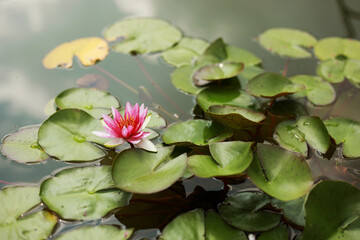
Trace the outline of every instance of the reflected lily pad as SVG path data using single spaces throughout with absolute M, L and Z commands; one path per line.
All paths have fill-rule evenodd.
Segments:
M 282 213 L 287 220 L 290 221 L 298 226 L 305 226 L 305 196 L 303 196 L 299 198 L 294 200 L 288 201 L 283 201 L 276 199 L 272 199 L 271 203 L 275 208 L 283 210 L 282 211 Z
M 253 158 L 253 154 L 251 148 L 253 142 L 248 142 L 235 141 L 231 142 L 222 142 L 210 144 L 210 152 L 212 156 L 206 155 L 193 155 L 188 158 L 188 166 L 195 175 L 199 177 L 205 178 L 217 176 L 226 176 L 239 174 L 243 172 L 250 164 Z
M 201 39 L 193 38 L 188 38 L 184 37 L 186 38 L 182 38 L 180 42 L 174 47 L 162 53 L 162 56 L 164 60 L 168 63 L 177 67 L 179 67 L 185 65 L 190 65 L 194 59 L 201 55 L 206 49 L 209 45 L 209 43 Z
M 220 205 L 219 210 L 220 215 L 226 222 L 235 227 L 243 230 L 253 232 L 262 231 L 266 231 L 276 226 L 280 221 L 281 215 L 272 212 L 264 211 L 260 210 L 271 202 L 271 198 L 263 193 L 259 192 L 242 192 L 230 196 Z
M 149 152 L 141 149 L 130 149 L 122 151 L 116 158 L 113 165 L 112 175 L 116 186 L 122 189 L 130 192 L 147 194 L 161 191 L 172 185 L 175 182 L 182 176 L 185 170 L 187 157 L 185 153 L 175 158 L 171 158 L 170 155 L 174 150 L 174 146 L 169 147 L 158 147 L 158 153 Z
M 258 112 L 251 109 L 234 106 L 222 105 L 212 105 L 206 113 L 210 118 L 217 122 L 225 125 L 235 129 L 242 129 L 252 127 L 257 125 L 267 117 L 263 113 Z
M 280 225 L 266 232 L 264 232 L 259 235 L 257 239 L 260 240 L 288 240 L 290 236 L 289 235 L 288 229 L 286 225 Z
M 40 203 L 41 201 L 39 194 L 39 188 L 29 186 L 25 187 L 19 186 L 14 187 L 3 188 L 0 192 L 0 202 L 1 206 L 0 211 L 0 235 L 2 239 L 20 240 L 24 239 L 35 240 L 48 238 L 52 232 L 52 231 L 58 220 L 56 216 L 46 211 L 42 211 L 28 214 L 24 216 L 23 214 Z
M 188 121 L 176 123 L 171 125 L 167 128 L 165 132 L 162 136 L 163 141 L 167 144 L 186 145 L 190 145 L 205 146 L 215 142 L 219 142 L 224 140 L 232 136 L 232 132 L 225 129 L 222 125 L 215 123 L 211 121 L 201 120 L 188 120 Z
M 84 111 L 75 109 L 64 109 L 53 114 L 40 126 L 38 134 L 38 141 L 40 145 L 46 153 L 59 159 L 65 161 L 89 161 L 101 158 L 105 155 L 104 151 L 94 145 L 92 142 L 103 144 L 107 141 L 107 139 L 98 137 L 91 133 L 94 131 L 102 131 L 103 128 L 99 120 L 94 118 Z
M 66 169 L 59 172 L 52 177 L 47 179 L 41 184 L 40 193 L 41 198 L 48 207 L 53 211 L 57 213 L 64 219 L 85 220 L 99 219 L 114 209 L 127 205 L 132 195 L 117 188 L 113 188 L 114 184 L 111 175 L 111 166 L 88 166 L 90 167 L 70 168 Z
M 329 38 L 325 38 L 318 41 L 314 47 L 314 52 L 317 57 L 321 60 L 333 59 L 339 56 L 346 56 L 347 58 L 360 60 L 360 41 L 358 41 L 354 39 L 350 39 L 335 37 L 331 37 Z
M 304 86 L 300 84 L 296 84 L 292 83 L 289 79 L 279 74 L 266 72 L 257 76 L 249 81 L 246 86 L 246 91 L 252 95 L 257 97 L 274 98 L 287 95 L 293 93 L 298 92 L 304 89 Z
M 258 144 L 257 147 L 257 152 L 250 166 L 247 170 L 249 176 L 253 183 L 266 193 L 278 199 L 285 201 L 293 200 L 306 194 L 308 190 L 313 184 L 313 180 L 309 166 L 303 157 L 291 151 L 288 151 L 277 146 L 272 145 Z
M 324 121 L 326 127 L 331 137 L 335 140 L 336 144 L 342 144 L 342 154 L 347 157 L 355 158 L 356 157 L 360 157 L 359 138 L 360 140 L 360 122 L 339 117 L 335 118 L 328 119 Z
M 305 139 L 310 146 L 311 146 L 318 151 L 322 153 L 326 153 L 330 146 L 330 137 L 326 128 L 324 124 L 320 118 L 318 117 L 314 117 L 302 116 L 304 117 L 300 117 L 297 121 L 297 127 L 304 135 Z
M 205 240 L 205 219 L 203 210 L 197 209 L 180 215 L 167 225 L 162 232 L 161 236 L 160 236 L 159 240 L 181 240 L 188 239 Z
M 78 87 L 85 88 L 95 88 L 99 90 L 104 90 L 108 89 L 109 85 L 109 80 L 103 76 L 98 74 L 87 74 L 77 79 L 76 83 Z
M 72 68 L 73 58 L 76 55 L 83 66 L 89 66 L 93 65 L 98 61 L 105 59 L 109 52 L 107 43 L 104 39 L 96 37 L 90 37 L 88 38 L 83 38 L 68 42 L 62 44 L 53 49 L 50 53 L 47 54 L 43 60 L 43 64 L 45 68 L 52 69 L 57 67 L 68 68 Z
M 140 54 L 160 51 L 169 48 L 180 40 L 182 36 L 180 31 L 165 21 L 153 18 L 135 18 L 131 19 L 126 19 L 115 23 L 106 28 L 104 32 L 104 36 L 106 40 L 111 42 L 119 40 L 121 41 L 112 46 L 115 51 L 123 53 L 131 53 L 135 52 Z
M 196 99 L 197 103 L 204 111 L 208 111 L 211 106 L 216 105 L 226 105 L 242 107 L 243 108 L 258 109 L 260 105 L 257 99 L 251 96 L 245 92 L 237 88 L 231 87 L 225 87 L 213 86 L 203 90 L 199 93 Z
M 277 125 L 274 131 L 274 138 L 278 143 L 280 146 L 288 150 L 300 153 L 301 154 L 306 157 L 308 154 L 308 149 L 307 144 L 305 140 L 305 135 L 298 129 L 296 125 L 296 121 L 283 121 Z
M 2 141 L 0 148 L 2 154 L 6 157 L 17 162 L 24 163 L 30 163 L 43 161 L 49 158 L 49 157 L 42 149 L 37 142 L 39 126 L 30 126 L 21 128 L 17 131 L 6 136 Z
M 310 192 L 305 204 L 306 216 L 306 223 L 302 238 L 305 239 L 315 240 L 319 239 L 328 239 L 355 240 L 359 238 L 360 232 L 360 191 L 355 187 L 350 184 L 345 182 L 327 181 L 323 181 L 316 185 Z
M 243 69 L 244 68 L 244 64 L 242 63 L 228 62 L 223 62 L 219 63 L 207 65 L 198 69 L 193 75 L 193 81 L 196 87 L 197 86 L 202 86 L 208 84 L 212 82 L 230 78 L 237 76 Z
M 71 231 L 66 232 L 55 239 L 58 240 L 76 240 L 80 239 L 93 240 L 103 239 L 110 240 L 124 240 L 129 239 L 132 234 L 133 230 L 131 229 L 121 229 L 115 226 L 109 225 L 100 225 L 96 226 L 89 226 L 81 227 Z
M 312 47 L 316 44 L 317 40 L 313 36 L 306 32 L 294 29 L 282 28 L 273 28 L 266 31 L 259 36 L 259 41 L 262 46 L 271 52 L 283 57 L 298 58 L 304 58 L 311 57 L 311 54 L 303 48 L 308 48 L 308 49 Z
M 244 232 L 229 225 L 213 210 L 209 210 L 206 214 L 205 223 L 205 239 L 208 240 L 228 240 L 232 239 L 241 240 L 246 240 L 248 239 L 245 233 Z
M 86 112 L 95 118 L 101 118 L 103 113 L 107 115 L 111 113 L 111 107 L 119 108 L 120 106 L 119 101 L 113 96 L 108 92 L 91 88 L 92 89 L 80 88 L 72 88 L 64 91 L 58 95 L 55 99 L 57 106 L 61 109 L 74 108 L 82 110 Z
M 305 89 L 292 95 L 292 96 L 296 98 L 299 97 L 307 97 L 311 103 L 318 106 L 327 105 L 331 103 L 335 100 L 336 96 L 336 94 L 335 90 L 332 85 L 327 82 L 321 80 L 321 78 L 313 76 L 305 75 L 299 75 L 295 76 L 290 78 L 290 79 L 293 83 L 305 85 Z
M 178 89 L 186 93 L 195 95 L 199 93 L 202 89 L 202 88 L 197 87 L 194 85 L 192 76 L 195 70 L 195 68 L 189 65 L 185 65 L 178 68 L 173 71 L 171 75 L 171 80 L 173 85 Z

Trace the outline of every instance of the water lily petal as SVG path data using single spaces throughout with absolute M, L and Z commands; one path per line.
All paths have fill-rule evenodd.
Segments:
M 131 115 L 135 118 L 133 119 L 137 118 L 138 120 L 139 114 L 139 107 L 138 103 L 136 103 L 133 108 L 132 111 Z
M 116 108 L 112 107 L 111 106 L 112 112 L 113 117 L 115 121 L 115 122 L 119 123 L 123 121 L 122 117 L 118 110 Z
M 129 136 L 129 132 L 126 126 L 123 126 L 121 133 L 123 138 L 128 138 Z
M 146 127 L 149 122 L 151 118 L 151 114 L 149 114 L 145 119 L 141 128 L 142 131 L 145 127 Z
M 109 147 L 115 147 L 125 142 L 125 139 L 121 138 L 118 138 L 111 140 L 108 142 L 104 144 L 104 146 Z
M 127 101 L 125 109 L 124 118 L 125 120 L 128 119 L 129 115 L 130 117 L 132 112 L 132 107 L 130 103 L 128 102 Z
M 112 135 L 106 132 L 96 131 L 92 131 L 93 134 L 100 137 L 107 138 L 114 138 Z
M 135 145 L 139 143 L 141 140 L 142 139 L 136 139 L 130 138 L 132 139 L 127 139 L 127 141 Z
M 157 152 L 157 149 L 155 145 L 149 140 L 144 138 L 145 139 L 143 139 L 137 144 L 136 145 L 136 146 L 145 150 L 153 152 Z
M 105 122 L 106 126 L 114 130 L 117 128 L 117 124 L 113 121 L 114 120 L 105 114 L 103 114 L 103 121 Z

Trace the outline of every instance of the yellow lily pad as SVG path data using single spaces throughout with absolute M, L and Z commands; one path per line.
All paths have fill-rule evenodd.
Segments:
M 66 42 L 58 46 L 48 53 L 43 60 L 43 64 L 45 68 L 52 69 L 58 67 L 67 68 L 71 68 L 73 63 L 73 57 L 77 56 L 82 65 L 87 66 L 93 65 L 98 61 L 105 59 L 109 52 L 108 45 L 104 39 L 96 37 L 90 37 L 88 38 L 81 38 L 70 42 Z

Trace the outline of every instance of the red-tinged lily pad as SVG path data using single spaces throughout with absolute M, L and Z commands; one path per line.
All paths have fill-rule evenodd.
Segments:
M 274 98 L 283 96 L 303 90 L 305 87 L 300 84 L 296 84 L 292 83 L 289 79 L 279 74 L 267 72 L 259 75 L 252 79 L 248 82 L 246 87 L 246 91 L 252 95 L 257 97 Z

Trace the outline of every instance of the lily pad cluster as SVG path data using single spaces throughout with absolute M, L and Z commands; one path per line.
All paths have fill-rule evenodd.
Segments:
M 116 97 L 106 91 L 89 88 L 73 88 L 64 91 L 54 98 L 55 107 L 51 115 L 39 126 L 25 128 L 4 137 L 0 151 L 8 158 L 21 163 L 31 163 L 49 159 L 74 163 L 90 162 L 85 166 L 64 168 L 44 179 L 39 187 L 6 187 L 0 191 L 0 201 L 6 212 L 0 216 L 0 234 L 17 240 L 28 233 L 30 239 L 41 239 L 49 237 L 59 219 L 77 222 L 91 222 L 114 215 L 121 222 L 126 223 L 126 227 L 105 225 L 77 227 L 73 230 L 62 233 L 55 232 L 55 239 L 87 238 L 129 239 L 134 231 L 143 228 L 159 228 L 161 232 L 158 239 L 247 239 L 249 234 L 256 235 L 257 239 L 290 239 L 290 228 L 300 229 L 302 239 L 357 239 L 359 233 L 360 191 L 349 183 L 330 180 L 318 181 L 309 166 L 315 154 L 317 158 L 331 158 L 334 154 L 343 161 L 359 158 L 360 122 L 348 118 L 308 116 L 303 98 L 318 107 L 332 104 L 336 99 L 336 90 L 331 84 L 347 78 L 355 84 L 360 70 L 357 41 L 337 38 L 318 40 L 306 32 L 294 29 L 269 29 L 257 37 L 260 44 L 273 53 L 286 58 L 310 58 L 312 49 L 321 62 L 316 70 L 319 76 L 303 75 L 287 77 L 285 73 L 267 72 L 262 66 L 262 60 L 246 50 L 227 44 L 220 37 L 212 42 L 183 35 L 179 29 L 162 20 L 151 18 L 131 18 L 114 23 L 104 30 L 104 39 L 83 39 L 60 45 L 46 56 L 43 63 L 46 68 L 70 67 L 74 55 L 86 66 L 103 59 L 110 47 L 116 53 L 131 54 L 149 54 L 157 52 L 167 64 L 175 68 L 169 78 L 178 90 L 195 96 L 194 119 L 174 122 L 168 126 L 166 121 L 158 112 L 150 111 L 151 119 L 145 131 L 153 133 L 148 137 L 156 143 L 157 152 L 151 152 L 124 144 L 119 148 L 104 147 L 108 139 L 94 135 L 93 131 L 103 131 L 102 119 L 113 114 L 112 107 L 125 111 Z M 207 191 L 198 185 L 192 193 L 185 194 L 184 185 L 197 183 L 198 179 L 210 182 L 221 180 L 225 187 L 216 191 Z M 252 185 L 252 189 L 237 189 L 244 181 Z M 157 226 L 146 223 L 152 215 Z M 232 194 L 228 195 L 231 185 L 235 185 Z M 30 226 L 28 218 L 36 224 Z M 133 218 L 140 215 L 143 219 Z

